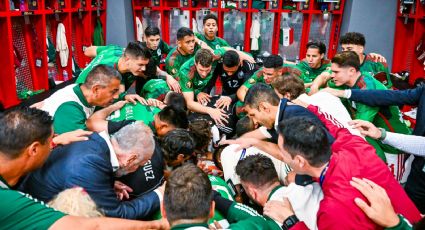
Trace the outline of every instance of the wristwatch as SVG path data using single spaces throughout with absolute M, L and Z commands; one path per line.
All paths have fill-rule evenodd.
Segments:
M 290 216 L 284 221 L 282 226 L 281 226 L 283 230 L 287 230 L 294 226 L 295 224 L 299 222 L 298 218 L 294 215 Z

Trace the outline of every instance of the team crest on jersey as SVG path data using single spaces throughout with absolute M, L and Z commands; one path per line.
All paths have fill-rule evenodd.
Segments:
M 158 48 L 157 51 L 157 55 L 160 56 L 162 54 L 161 49 Z
M 177 73 L 177 71 L 174 67 L 171 71 L 173 75 Z
M 249 84 L 254 84 L 256 82 L 255 79 L 249 79 L 248 83 L 249 81 Z
M 186 83 L 186 87 L 188 88 L 192 88 L 192 81 L 191 83 L 190 81 Z
M 219 46 L 221 45 L 217 44 L 215 49 L 219 49 L 221 47 Z
M 243 78 L 244 74 L 241 70 L 238 74 L 238 78 L 241 79 Z

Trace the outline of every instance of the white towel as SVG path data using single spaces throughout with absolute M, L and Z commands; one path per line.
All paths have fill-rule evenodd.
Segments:
M 252 25 L 250 31 L 251 44 L 251 50 L 259 50 L 259 44 L 258 40 L 260 36 L 260 22 L 258 18 L 259 17 L 255 17 L 253 21 L 252 20 Z
M 59 23 L 58 26 L 57 30 L 56 43 L 56 51 L 59 52 L 60 60 L 62 68 L 63 67 L 67 67 L 68 60 L 69 56 L 69 50 L 68 48 L 64 25 L 61 23 Z
M 144 31 L 143 25 L 139 17 L 136 16 L 136 24 L 137 32 L 136 30 L 137 40 L 141 42 L 143 41 Z

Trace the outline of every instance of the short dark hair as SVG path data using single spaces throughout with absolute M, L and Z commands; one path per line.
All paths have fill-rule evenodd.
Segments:
M 173 105 L 174 107 L 184 109 L 182 110 L 187 111 L 187 105 L 183 95 L 179 93 L 173 91 L 169 91 L 166 96 L 167 100 L 167 105 Z
M 360 62 L 359 57 L 356 52 L 352 51 L 346 51 L 338 53 L 332 58 L 332 63 L 336 64 L 340 67 L 352 67 L 356 69 L 358 72 L 360 69 Z
M 262 83 L 257 83 L 251 87 L 247 92 L 246 96 L 244 100 L 245 104 L 246 105 L 254 109 L 258 109 L 259 107 L 260 102 L 267 102 L 274 106 L 278 106 L 280 100 L 278 96 L 270 86 L 266 84 Z
M 254 130 L 255 129 L 254 124 L 254 122 L 248 117 L 250 116 L 246 116 L 240 119 L 239 120 L 236 125 L 236 130 L 235 132 L 237 137 L 241 137 L 244 134 Z
M 149 26 L 145 29 L 144 33 L 146 36 L 147 37 L 151 36 L 160 35 L 160 29 L 158 27 L 154 26 Z
M 202 118 L 197 118 L 189 122 L 189 129 L 193 136 L 195 140 L 195 150 L 200 153 L 202 153 L 206 152 L 206 149 L 211 141 L 212 140 L 211 127 L 210 121 L 201 117 Z
M 189 131 L 185 129 L 176 129 L 169 132 L 162 138 L 161 142 L 161 146 L 164 154 L 164 158 L 168 161 L 176 160 L 178 155 L 182 153 L 185 157 L 193 155 L 195 147 L 195 141 Z
M 274 79 L 271 84 L 273 88 L 279 92 L 281 94 L 285 96 L 286 92 L 290 94 L 290 100 L 296 99 L 297 97 L 305 92 L 304 82 L 297 76 L 291 73 L 285 75 L 279 76 Z
M 244 159 L 240 160 L 236 166 L 236 174 L 240 177 L 241 181 L 251 183 L 257 187 L 261 187 L 265 186 L 270 185 L 276 182 L 279 182 L 279 179 L 276 170 L 272 161 L 269 157 L 259 154 L 248 156 Z
M 263 65 L 264 68 L 281 68 L 283 65 L 283 60 L 281 56 L 277 55 L 271 55 L 269 56 L 264 58 Z
M 364 35 L 360 33 L 356 32 L 349 32 L 340 37 L 340 43 L 341 45 L 346 44 L 350 44 L 363 46 L 364 47 L 366 43 L 366 41 Z
M 218 25 L 218 19 L 216 15 L 209 13 L 211 14 L 207 14 L 203 19 L 203 25 L 205 25 L 206 21 L 210 19 L 216 20 L 215 21 Z
M 169 177 L 165 187 L 164 198 L 164 206 L 166 213 L 167 219 L 170 223 L 172 225 L 174 221 L 185 219 L 187 220 L 192 219 L 205 219 L 205 223 L 207 221 L 212 202 L 212 187 L 207 175 L 199 168 L 192 164 L 186 164 L 174 170 Z
M 142 42 L 138 41 L 132 41 L 134 42 L 129 42 L 125 50 L 124 54 L 127 55 L 137 58 L 141 57 L 143 59 L 149 59 L 151 58 L 151 54 L 149 50 Z
M 182 27 L 178 29 L 177 34 L 177 40 L 181 40 L 186 36 L 192 36 L 194 35 L 193 31 L 189 28 L 185 27 Z
M 34 142 L 39 142 L 44 145 L 52 133 L 52 125 L 53 123 L 52 118 L 47 112 L 33 108 L 19 106 L 0 114 L 0 153 L 11 160 L 19 157 L 23 150 Z
M 86 80 L 83 84 L 85 87 L 90 88 L 95 85 L 107 86 L 113 78 L 114 78 L 120 81 L 122 80 L 122 76 L 121 75 L 117 70 L 112 67 L 102 64 L 101 64 L 94 67 L 93 68 L 88 74 L 86 78 Z
M 195 63 L 198 64 L 202 65 L 204 67 L 210 67 L 213 63 L 213 55 L 210 50 L 204 49 L 200 49 L 196 52 L 195 57 Z
M 223 56 L 223 65 L 227 67 L 234 67 L 239 65 L 240 61 L 240 60 L 239 56 L 237 52 L 233 50 L 229 50 L 225 52 Z
M 176 128 L 178 128 L 187 129 L 189 124 L 186 112 L 180 108 L 178 108 L 172 105 L 168 105 L 158 113 L 158 116 L 160 120 L 174 126 Z
M 326 52 L 326 45 L 322 42 L 317 40 L 315 41 L 311 41 L 307 43 L 306 47 L 307 49 L 312 48 L 318 49 L 320 54 L 325 54 Z
M 331 154 L 331 145 L 327 137 L 327 132 L 322 125 L 308 117 L 301 116 L 299 117 L 294 117 L 284 120 L 279 124 L 278 129 L 279 134 L 283 137 L 284 141 L 283 148 L 293 157 L 299 155 L 304 156 L 311 166 L 318 167 L 329 161 Z

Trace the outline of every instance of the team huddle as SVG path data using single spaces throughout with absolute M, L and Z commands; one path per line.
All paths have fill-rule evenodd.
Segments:
M 375 53 L 364 54 L 366 39 L 361 33 L 349 32 L 340 37 L 341 51 L 330 60 L 326 59 L 326 45 L 320 41 L 307 42 L 305 59 L 297 63 L 288 62 L 279 55 L 269 55 L 258 62 L 248 53 L 234 49 L 224 39 L 217 37 L 218 18 L 210 13 L 203 18 L 204 34 L 195 33 L 185 26 L 178 30 L 176 47 L 171 47 L 161 39 L 159 28 L 150 26 L 144 30 L 144 42 L 131 42 L 125 47 L 113 45 L 88 47 L 83 54 L 93 59 L 74 82 L 29 108 L 21 107 L 0 114 L 0 193 L 3 200 L 0 205 L 0 221 L 6 229 L 38 228 L 43 229 L 86 228 L 201 229 L 422 229 L 425 225 L 420 213 L 425 213 L 425 143 L 424 86 L 404 91 L 394 90 L 384 56 Z M 398 107 L 405 104 L 419 106 L 415 129 L 409 127 Z

